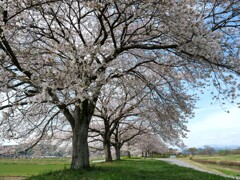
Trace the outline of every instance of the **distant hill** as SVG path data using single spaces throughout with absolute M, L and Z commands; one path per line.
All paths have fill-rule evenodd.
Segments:
M 214 144 L 210 145 L 207 146 L 213 147 L 215 150 L 222 150 L 227 149 L 231 150 L 235 149 L 240 148 L 240 145 L 219 145 Z M 204 148 L 204 146 L 199 146 L 201 147 L 197 147 L 200 148 Z

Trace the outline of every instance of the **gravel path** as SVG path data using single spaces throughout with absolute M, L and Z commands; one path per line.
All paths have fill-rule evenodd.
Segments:
M 195 170 L 209 173 L 218 175 L 231 178 L 236 179 L 240 179 L 240 178 L 232 177 L 233 176 L 228 176 L 223 174 L 210 171 L 203 169 L 187 162 L 179 159 L 173 158 L 159 158 L 161 159 L 157 159 L 159 160 L 167 162 L 171 164 L 173 164 L 184 167 L 191 168 Z

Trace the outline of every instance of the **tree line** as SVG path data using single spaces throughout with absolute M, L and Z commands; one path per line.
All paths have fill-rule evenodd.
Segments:
M 13 140 L 26 144 L 21 152 L 27 152 L 41 141 L 52 139 L 62 142 L 71 140 L 72 152 L 72 158 L 71 169 L 89 168 L 89 145 L 97 140 L 102 142 L 107 161 L 112 159 L 108 149 L 113 145 L 119 158 L 119 148 L 147 131 L 149 136 L 153 135 L 157 136 L 158 141 L 151 137 L 154 142 L 160 141 L 175 144 L 181 146 L 181 138 L 186 136 L 187 130 L 186 126 L 187 120 L 193 116 L 193 110 L 197 97 L 196 92 L 213 85 L 216 90 L 212 92 L 214 100 L 229 98 L 232 102 L 238 97 L 239 81 L 239 15 L 240 9 L 239 1 L 235 0 L 196 1 L 186 0 L 153 1 L 149 0 L 140 1 L 130 0 L 117 1 L 111 0 L 73 0 L 69 1 L 61 0 L 30 0 L 26 1 L 18 0 L 5 0 L 0 2 L 3 19 L 0 24 L 0 110 L 2 114 L 0 122 L 0 137 L 4 140 Z
M 199 148 L 191 147 L 187 149 L 186 149 L 182 152 L 185 154 L 189 154 L 193 156 L 198 155 L 207 155 L 212 156 L 218 154 L 216 155 L 220 155 L 223 156 L 232 154 L 232 155 L 236 154 L 234 155 L 239 155 L 240 153 L 240 148 L 231 149 L 225 148 L 217 149 L 208 145 L 206 145 L 202 148 Z

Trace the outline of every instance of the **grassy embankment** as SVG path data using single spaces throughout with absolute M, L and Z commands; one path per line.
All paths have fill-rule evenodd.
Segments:
M 192 179 L 196 180 L 209 179 L 215 180 L 228 179 L 226 178 L 211 174 L 200 172 L 194 170 L 173 165 L 157 160 L 137 159 L 125 160 L 119 161 L 115 161 L 111 163 L 101 163 L 93 164 L 91 170 L 77 171 L 72 171 L 65 168 L 69 168 L 69 160 L 65 159 L 37 159 L 33 160 L 17 160 L 13 161 L 7 160 L 0 160 L 0 176 L 28 176 L 27 179 L 34 180 L 54 179 L 58 180 L 91 179 L 117 180 L 119 179 L 130 180 L 134 179 L 138 180 L 145 179 L 162 179 L 166 180 L 179 179 L 177 180 L 186 179 Z M 35 175 L 40 173 L 40 175 L 29 177 L 31 175 Z
M 240 177 L 240 155 L 232 155 L 220 156 L 216 155 L 212 156 L 208 156 L 204 155 L 200 156 L 199 155 L 191 158 L 191 161 L 187 161 L 199 166 L 204 169 L 208 169 L 212 170 L 216 172 L 220 172 L 227 175 L 233 176 Z M 233 164 L 235 163 L 236 165 Z

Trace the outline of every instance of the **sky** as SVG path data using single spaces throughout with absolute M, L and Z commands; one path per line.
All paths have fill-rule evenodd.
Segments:
M 184 143 L 189 147 L 201 147 L 205 145 L 221 145 L 227 148 L 233 145 L 240 147 L 240 108 L 235 104 L 227 104 L 223 107 L 218 103 L 211 105 L 211 97 L 208 93 L 201 95 L 200 100 L 198 101 L 196 106 L 199 107 L 195 111 L 195 116 L 193 119 L 189 119 L 187 126 L 190 131 L 187 135 L 188 139 L 184 139 Z M 225 112 L 229 110 L 229 113 Z

